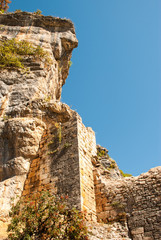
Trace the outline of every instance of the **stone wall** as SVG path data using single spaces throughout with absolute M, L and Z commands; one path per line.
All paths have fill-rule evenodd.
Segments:
M 75 113 L 75 116 L 66 122 L 63 123 L 54 121 L 49 124 L 46 130 L 43 135 L 37 157 L 31 161 L 31 165 L 25 184 L 23 194 L 24 196 L 32 194 L 33 192 L 37 192 L 48 189 L 58 194 L 63 196 L 67 195 L 69 198 L 69 205 L 81 208 L 80 201 L 80 182 L 79 163 L 78 150 L 77 127 L 77 116 Z
M 93 170 L 93 166 L 92 162 L 93 160 L 96 156 L 96 143 L 95 134 L 91 128 L 87 128 L 83 125 L 80 117 L 78 117 L 78 136 L 79 156 L 80 174 L 81 194 L 81 200 L 82 210 L 86 211 L 88 215 L 88 220 L 96 221 L 96 209 L 95 198 L 94 183 Z
M 91 129 L 84 126 L 81 119 L 77 113 L 73 113 L 73 117 L 64 122 L 58 122 L 54 121 L 47 124 L 47 128 L 44 133 L 40 142 L 40 147 L 36 158 L 32 160 L 29 172 L 24 187 L 23 196 L 28 196 L 36 192 L 42 191 L 44 189 L 48 189 L 59 195 L 68 196 L 68 202 L 70 206 L 76 206 L 81 210 L 86 211 L 88 220 L 96 220 L 96 214 L 95 199 L 93 175 L 93 167 L 91 159 L 96 155 L 96 151 L 95 134 Z
M 96 223 L 88 222 L 87 225 L 89 233 L 88 235 L 90 240 L 129 240 L 131 239 L 128 234 L 127 227 L 127 223 L 122 223 L 116 222 L 108 224 L 100 223 Z
M 115 161 L 110 158 L 106 149 L 96 145 L 95 135 L 91 128 L 86 128 L 83 124 L 80 116 L 66 105 L 60 102 L 61 90 L 69 72 L 71 54 L 73 49 L 78 45 L 73 24 L 70 20 L 40 16 L 30 13 L 8 13 L 0 15 L 0 40 L 4 41 L 8 39 L 27 40 L 35 46 L 40 46 L 49 53 L 52 61 L 48 66 L 43 60 L 34 61 L 30 56 L 25 56 L 23 60 L 24 65 L 29 71 L 25 72 L 18 69 L 0 69 L 0 198 L 0 220 L 6 221 L 12 203 L 10 199 L 17 195 L 26 197 L 47 189 L 59 195 L 67 195 L 69 199 L 68 204 L 86 212 L 91 240 L 108 239 L 123 240 L 127 239 L 140 240 L 161 240 L 161 166 L 137 177 L 123 178 Z M 0 226 L 5 225 L 0 222 Z
M 0 182 L 0 192 L 1 196 L 0 209 L 0 216 L 6 217 L 11 206 L 10 199 L 18 194 L 21 195 L 26 177 L 31 163 L 31 170 L 28 181 L 25 185 L 24 193 L 30 190 L 33 191 L 36 186 L 47 184 L 50 180 L 50 186 L 54 182 L 49 177 L 46 181 L 46 172 L 49 167 L 49 163 L 48 158 L 51 158 L 52 153 L 48 155 L 46 149 L 42 147 L 44 139 L 43 131 L 49 131 L 50 138 L 50 126 L 49 121 L 53 121 L 59 123 L 64 123 L 71 119 L 70 123 L 72 126 L 72 114 L 68 107 L 60 103 L 62 86 L 64 85 L 69 72 L 71 55 L 73 50 L 78 44 L 73 23 L 70 20 L 57 18 L 49 16 L 47 17 L 40 15 L 41 16 L 31 13 L 21 12 L 19 13 L 10 13 L 0 14 L 0 40 L 4 41 L 12 39 L 29 41 L 35 47 L 40 46 L 44 51 L 48 52 L 51 61 L 48 65 L 44 59 L 34 59 L 28 55 L 22 56 L 25 71 L 21 69 L 9 68 L 0 68 Z M 59 171 L 59 165 L 63 164 L 61 161 L 60 164 L 55 165 Z M 46 161 L 46 167 L 44 167 L 43 161 Z M 54 173 L 54 168 L 49 169 Z M 77 172 L 74 172 L 75 176 L 77 176 Z M 80 187 L 77 191 L 80 192 Z M 73 176 L 71 173 L 71 180 Z M 46 159 L 45 154 L 48 156 Z M 43 156 L 43 150 L 45 153 Z M 62 191 L 60 186 L 60 192 Z M 73 198 L 75 197 L 73 192 Z M 77 165 L 79 166 L 78 160 Z
M 161 189 L 161 167 L 156 167 L 158 168 L 151 169 L 148 173 L 142 174 L 138 177 L 131 177 L 118 180 L 113 180 L 105 179 L 105 176 L 97 175 L 95 179 L 97 211 L 98 221 L 102 221 L 106 223 L 115 222 L 127 222 L 128 229 L 130 237 L 134 240 L 141 239 L 148 240 L 152 240 L 154 239 L 159 240 L 161 235 L 161 195 L 160 197 Z

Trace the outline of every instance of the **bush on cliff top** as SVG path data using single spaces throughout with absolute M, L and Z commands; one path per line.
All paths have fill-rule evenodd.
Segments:
M 34 46 L 30 43 L 24 40 L 20 41 L 19 41 L 15 39 L 10 39 L 12 40 L 4 40 L 6 41 L 0 40 L 0 68 L 24 68 L 23 61 L 23 56 L 32 56 L 33 58 L 34 59 L 45 60 L 45 62 L 50 63 L 51 61 L 47 52 L 46 52 L 39 46 L 36 47 Z
M 59 239 L 60 240 L 88 240 L 87 233 L 87 229 L 84 223 L 83 216 L 78 210 L 74 209 L 70 209 L 66 207 L 65 200 L 63 197 L 59 199 L 54 196 L 48 191 L 40 193 L 39 197 L 33 196 L 28 199 L 23 198 L 18 201 L 16 205 L 12 207 L 12 209 L 10 213 L 10 217 L 12 217 L 11 222 L 8 228 L 9 235 L 8 236 L 10 240 L 45 240 Z

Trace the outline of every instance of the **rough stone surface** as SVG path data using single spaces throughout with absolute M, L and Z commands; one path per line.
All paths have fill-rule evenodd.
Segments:
M 1 170 L 0 179 L 3 180 L 16 175 L 21 175 L 28 172 L 30 160 L 36 156 L 39 145 L 40 140 L 45 127 L 44 123 L 38 119 L 34 120 L 35 119 L 23 118 L 12 118 L 12 119 L 5 121 L 4 120 L 3 129 L 1 129 L 0 142 L 0 164 Z
M 91 160 L 95 154 L 96 148 L 94 133 L 91 129 L 85 127 L 82 123 L 81 119 L 78 114 L 71 110 L 72 117 L 68 120 L 64 122 L 57 122 L 56 118 L 47 124 L 47 128 L 44 133 L 40 142 L 40 146 L 36 158 L 32 160 L 30 168 L 24 187 L 23 196 L 29 196 L 34 192 L 38 192 L 44 189 L 48 189 L 60 195 L 67 195 L 69 199 L 68 200 L 69 205 L 79 207 L 80 210 L 86 210 L 88 219 L 92 220 L 96 220 L 96 214 L 95 197 L 93 175 L 93 166 Z
M 21 13 L 0 14 L 0 39 L 10 39 L 15 38 L 18 40 L 26 40 L 30 42 L 35 46 L 40 46 L 49 53 L 53 63 L 47 67 L 43 61 L 33 62 L 30 56 L 24 59 L 24 65 L 30 69 L 30 72 L 26 73 L 22 71 L 13 70 L 11 71 L 1 69 L 0 80 L 0 94 L 1 116 L 7 115 L 11 116 L 22 115 L 25 108 L 30 102 L 32 100 L 36 98 L 49 100 L 48 99 L 60 100 L 62 87 L 69 73 L 69 64 L 73 48 L 77 47 L 78 43 L 75 34 L 74 26 L 70 20 L 64 20 L 59 18 L 40 16 L 29 13 Z
M 130 236 L 133 239 L 160 239 L 161 233 L 161 220 L 160 216 L 161 212 L 161 167 L 157 167 L 152 169 L 147 173 L 142 174 L 137 177 L 132 177 L 121 179 L 116 181 L 113 179 L 105 179 L 105 176 L 96 174 L 97 171 L 95 171 L 96 200 L 96 207 L 97 211 L 98 221 L 102 221 L 107 223 L 114 222 L 127 222 L 127 224 Z
M 92 224 L 94 223 L 87 223 L 87 224 L 89 231 L 89 239 L 92 240 L 125 240 L 129 240 L 132 238 L 129 238 L 127 228 L 127 224 L 125 223 L 120 223 L 117 222 L 109 224 L 98 223 Z
M 24 57 L 23 61 L 29 72 L 12 69 L 0 69 L 0 239 L 5 239 L 9 212 L 12 204 L 12 197 L 15 203 L 18 199 L 13 197 L 29 196 L 34 193 L 47 189 L 58 195 L 68 195 L 69 199 L 68 204 L 86 212 L 86 218 L 89 231 L 89 239 L 94 240 L 105 239 L 122 240 L 161 240 L 161 167 L 153 168 L 149 172 L 136 177 L 123 178 L 116 163 L 108 154 L 108 150 L 96 144 L 95 134 L 91 128 L 86 128 L 78 114 L 60 101 L 62 87 L 68 75 L 72 50 L 78 45 L 73 24 L 70 20 L 41 16 L 29 13 L 9 13 L 0 15 L 0 39 L 10 39 L 27 40 L 36 46 L 40 46 L 49 53 L 52 60 L 50 65 L 41 60 L 33 61 L 32 57 Z
M 25 178 L 26 180 L 26 175 L 24 174 L 20 176 L 15 176 L 4 181 L 0 182 L 0 217 L 0 221 L 4 221 L 4 222 L 8 220 L 8 214 L 10 210 L 14 200 L 15 203 L 20 195 L 21 196 L 23 189 Z
M 29 69 L 27 72 L 14 69 L 0 69 L 0 182 L 1 199 L 0 210 L 0 216 L 7 216 L 11 205 L 10 199 L 17 195 L 21 195 L 26 177 L 32 160 L 36 158 L 43 133 L 47 127 L 45 118 L 51 119 L 51 115 L 55 113 L 60 114 L 62 119 L 69 119 L 70 115 L 68 108 L 55 100 L 60 100 L 62 87 L 69 73 L 69 63 L 73 48 L 77 47 L 78 43 L 75 34 L 73 23 L 69 20 L 51 17 L 39 16 L 35 14 L 22 12 L 23 13 L 9 13 L 0 15 L 0 39 L 9 39 L 26 40 L 30 42 L 35 46 L 41 46 L 44 50 L 48 52 L 52 63 L 48 66 L 43 60 L 35 61 L 29 56 L 24 57 L 23 62 L 25 67 Z

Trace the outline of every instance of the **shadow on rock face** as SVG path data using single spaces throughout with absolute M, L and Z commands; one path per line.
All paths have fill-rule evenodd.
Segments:
M 0 157 L 1 171 L 1 177 L 0 175 L 1 180 L 2 180 L 15 176 L 21 175 L 27 173 L 29 169 L 30 162 L 36 155 L 39 147 L 39 143 L 45 127 L 45 125 L 42 121 L 33 119 L 25 118 L 17 118 L 6 121 L 5 123 L 2 135 L 1 153 Z

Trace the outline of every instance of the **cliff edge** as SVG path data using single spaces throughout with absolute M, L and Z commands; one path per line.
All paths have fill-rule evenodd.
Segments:
M 60 101 L 61 97 L 61 91 L 69 72 L 71 55 L 74 48 L 78 47 L 78 42 L 73 24 L 70 20 L 24 12 L 0 14 L 0 47 L 4 46 L 16 51 L 14 61 L 20 60 L 17 64 L 0 63 L 0 231 L 0 239 L 7 237 L 6 229 L 13 197 L 15 202 L 22 196 L 28 197 L 45 189 L 59 195 L 68 195 L 69 199 L 68 204 L 86 212 L 86 217 L 90 240 L 108 239 L 132 240 L 161 240 L 161 167 L 153 168 L 149 172 L 136 177 L 129 176 L 125 178 L 115 162 L 108 154 L 108 150 L 96 144 L 95 133 L 91 128 L 84 126 L 80 116 L 68 106 Z

